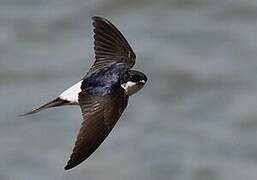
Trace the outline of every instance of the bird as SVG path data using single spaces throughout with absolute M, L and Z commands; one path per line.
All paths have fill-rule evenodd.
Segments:
M 127 106 L 129 97 L 141 89 L 147 83 L 147 76 L 142 72 L 132 69 L 135 63 L 136 56 L 128 42 L 122 34 L 110 21 L 105 18 L 97 16 L 93 16 L 92 19 L 93 23 L 95 60 L 84 77 L 78 82 L 66 90 L 59 94 L 59 96 L 53 100 L 21 116 L 25 116 L 37 113 L 45 109 L 68 105 L 79 105 L 82 113 L 82 121 L 80 129 L 76 139 L 75 145 L 68 161 L 64 169 L 67 170 L 71 169 L 85 161 L 101 144 L 109 134 Z

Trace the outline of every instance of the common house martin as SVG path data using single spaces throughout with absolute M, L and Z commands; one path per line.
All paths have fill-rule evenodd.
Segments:
M 122 34 L 111 22 L 104 18 L 96 16 L 92 18 L 94 29 L 94 41 L 95 61 L 83 79 L 63 92 L 55 99 L 45 104 L 34 110 L 23 115 L 23 116 L 33 114 L 48 108 L 69 105 L 79 105 L 81 109 L 83 120 L 76 141 L 75 146 L 68 162 L 64 169 L 68 170 L 78 165 L 89 157 L 100 145 L 108 135 L 120 117 L 127 105 L 129 96 L 137 92 L 145 85 L 147 78 L 144 73 L 131 69 L 135 63 L 136 56 L 129 44 Z

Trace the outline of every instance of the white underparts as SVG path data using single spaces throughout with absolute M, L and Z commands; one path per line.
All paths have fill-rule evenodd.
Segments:
M 81 91 L 81 88 L 82 80 L 80 81 L 74 85 L 69 88 L 59 95 L 59 96 L 61 99 L 69 101 L 73 103 L 78 103 L 78 95 Z
M 121 84 L 121 86 L 125 91 L 128 96 L 129 96 L 135 93 L 141 89 L 144 85 L 143 84 L 139 84 L 131 81 L 126 82 L 128 83 Z

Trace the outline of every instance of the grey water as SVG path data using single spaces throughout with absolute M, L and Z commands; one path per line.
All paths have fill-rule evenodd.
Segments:
M 162 0 L 158 1 L 150 0 L 141 1 L 95 0 L 0 0 L 0 168 L 0 180 L 53 180 L 84 179 L 97 180 L 101 179 L 146 180 L 256 180 L 257 176 L 257 23 L 257 0 Z M 41 113 L 23 118 L 16 117 L 54 98 L 65 89 L 82 78 L 94 60 L 92 23 L 90 18 L 95 15 L 101 15 L 111 20 L 122 32 L 128 40 L 138 57 L 135 68 L 146 73 L 149 80 L 145 88 L 130 98 L 129 105 L 113 131 L 96 152 L 86 162 L 66 173 L 63 168 L 72 150 L 81 122 L 80 107 L 67 107 L 48 110 Z

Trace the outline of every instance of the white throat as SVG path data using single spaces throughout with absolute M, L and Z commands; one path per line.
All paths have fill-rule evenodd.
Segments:
M 60 98 L 64 100 L 70 101 L 72 103 L 78 103 L 78 95 L 81 91 L 81 88 L 82 80 L 80 81 L 74 85 L 69 88 L 59 95 Z
M 125 91 L 128 96 L 135 94 L 135 93 L 141 89 L 144 85 L 142 84 L 138 84 L 134 82 L 130 81 L 126 82 L 128 83 L 121 84 L 121 86 Z

